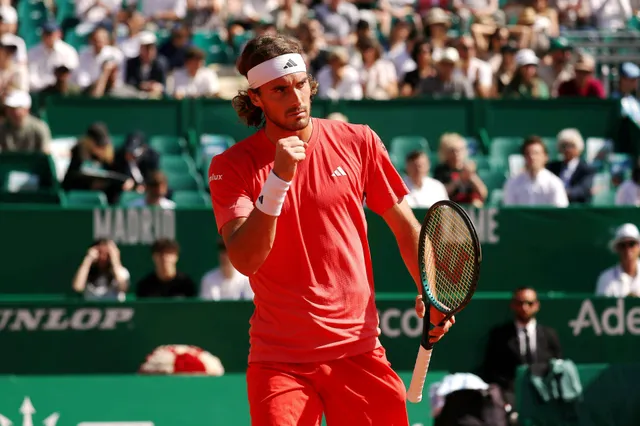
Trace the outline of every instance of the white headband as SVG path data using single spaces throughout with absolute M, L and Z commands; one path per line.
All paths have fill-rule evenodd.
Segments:
M 247 76 L 250 88 L 255 89 L 271 81 L 289 74 L 307 71 L 305 62 L 301 55 L 296 53 L 280 55 L 279 56 L 266 61 L 252 68 L 248 71 Z

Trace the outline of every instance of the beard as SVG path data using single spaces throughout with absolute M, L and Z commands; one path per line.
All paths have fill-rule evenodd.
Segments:
M 301 118 L 293 116 L 289 116 L 288 114 L 295 111 L 286 110 L 284 117 L 278 118 L 271 116 L 267 111 L 263 110 L 266 120 L 270 122 L 277 127 L 283 130 L 293 132 L 302 130 L 306 128 L 309 124 L 311 117 L 311 106 L 306 107 L 306 112 L 305 116 Z

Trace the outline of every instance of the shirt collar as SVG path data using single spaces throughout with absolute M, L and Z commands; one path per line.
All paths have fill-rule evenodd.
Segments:
M 535 318 L 532 318 L 526 325 L 521 322 L 517 320 L 515 322 L 516 327 L 518 331 L 523 330 L 521 329 L 526 328 L 529 333 L 532 333 L 535 329 L 537 325 L 537 322 Z

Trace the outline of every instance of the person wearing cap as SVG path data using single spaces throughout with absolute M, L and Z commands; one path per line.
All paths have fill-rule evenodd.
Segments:
M 358 71 L 353 66 L 349 64 L 348 52 L 346 48 L 341 47 L 334 47 L 329 55 L 328 64 L 318 71 L 317 77 L 319 86 L 318 93 L 318 98 L 336 100 L 340 99 L 349 100 L 361 100 L 363 97 L 363 91 Z
M 129 207 L 158 207 L 164 209 L 174 209 L 176 205 L 174 201 L 166 198 L 169 188 L 168 180 L 165 174 L 160 169 L 149 173 L 145 178 L 144 190 L 145 192 L 144 196 L 133 200 L 126 205 Z
M 607 269 L 600 274 L 597 281 L 596 290 L 596 295 L 601 296 L 621 298 L 626 297 L 640 297 L 640 233 L 636 225 L 629 223 L 625 223 L 616 230 L 614 238 L 609 242 L 609 248 L 613 253 L 617 254 L 619 260 L 618 264 Z
M 28 50 L 28 63 L 30 87 L 32 91 L 39 91 L 46 87 L 55 83 L 56 79 L 54 73 L 55 65 L 64 64 L 68 69 L 73 70 L 78 66 L 79 60 L 78 54 L 74 47 L 61 40 L 61 33 L 56 21 L 49 21 L 42 25 L 41 42 Z
M 588 97 L 604 99 L 606 97 L 604 88 L 602 82 L 595 77 L 594 74 L 596 65 L 594 57 L 588 54 L 582 53 L 577 59 L 574 65 L 575 74 L 574 78 L 561 84 L 558 89 L 558 97 Z
M 511 81 L 504 91 L 504 98 L 549 99 L 549 94 L 548 87 L 537 75 L 537 68 L 540 61 L 532 49 L 522 49 L 516 54 L 515 58 L 517 69 Z
M 27 50 L 25 41 L 20 37 L 16 35 L 18 21 L 18 17 L 16 9 L 8 5 L 0 6 L 0 36 L 8 35 L 6 37 L 13 39 L 13 43 L 16 47 L 15 59 L 18 64 L 26 67 L 27 61 Z
M 218 76 L 214 70 L 205 66 L 205 53 L 201 50 L 195 47 L 189 47 L 187 51 L 184 66 L 174 71 L 167 81 L 167 93 L 177 99 L 190 98 L 210 98 L 215 97 L 219 93 L 220 87 Z
M 0 35 L 0 97 L 7 93 L 7 91 L 14 89 L 29 92 L 29 80 L 26 68 L 16 63 L 15 58 L 17 47 L 15 44 L 15 39 L 8 34 Z
M 89 35 L 89 45 L 80 50 L 78 67 L 74 71 L 72 77 L 73 82 L 83 90 L 96 83 L 99 78 L 103 73 L 103 66 L 107 58 L 117 66 L 115 67 L 120 67 L 123 62 L 124 56 L 120 50 L 110 44 L 110 33 L 103 27 L 99 26 Z
M 164 91 L 168 70 L 168 65 L 164 57 L 158 56 L 156 44 L 157 40 L 156 36 L 153 32 L 147 31 L 143 31 L 138 35 L 139 45 L 139 56 L 126 60 L 125 75 L 125 80 L 126 84 L 134 87 L 155 97 L 161 96 Z
M 451 26 L 451 17 L 445 10 L 439 7 L 432 7 L 427 13 L 425 19 L 426 32 L 432 47 L 432 55 L 438 55 L 446 48 L 449 41 L 448 31 Z
M 436 65 L 436 75 L 428 77 L 422 80 L 419 85 L 416 92 L 418 96 L 424 96 L 436 98 L 454 98 L 458 99 L 463 98 L 469 99 L 474 98 L 474 92 L 473 87 L 466 77 L 460 73 L 454 71 L 459 60 L 459 55 L 457 50 L 451 46 L 447 48 L 433 52 L 432 57 Z
M 550 45 L 548 53 L 551 58 L 551 64 L 543 64 L 538 67 L 538 75 L 547 85 L 550 89 L 551 97 L 558 97 L 558 89 L 561 84 L 574 78 L 575 72 L 571 63 L 573 50 L 568 40 L 564 36 L 550 39 Z
M 634 63 L 630 62 L 625 62 L 620 65 L 619 72 L 619 80 L 617 90 L 612 93 L 610 97 L 615 99 L 619 99 L 627 97 L 638 98 L 638 80 L 640 77 L 640 67 Z
M 4 99 L 5 114 L 7 119 L 0 124 L 0 152 L 6 151 L 29 152 L 40 152 L 49 153 L 50 147 L 51 133 L 47 124 L 43 121 L 33 116 L 29 113 L 31 106 L 31 98 L 28 92 L 13 90 L 7 93 Z
M 562 180 L 565 186 L 568 198 L 571 203 L 581 203 L 585 204 L 590 202 L 592 197 L 592 187 L 594 176 L 596 172 L 581 156 L 584 150 L 584 140 L 578 129 L 572 128 L 567 128 L 558 133 L 557 138 L 558 151 L 564 159 L 550 162 L 546 167 Z

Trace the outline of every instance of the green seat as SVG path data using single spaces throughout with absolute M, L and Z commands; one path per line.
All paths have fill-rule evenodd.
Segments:
M 199 191 L 185 190 L 177 190 L 173 192 L 172 199 L 178 207 L 205 206 L 209 205 L 210 201 L 208 197 L 203 193 Z
M 492 139 L 489 149 L 489 155 L 493 164 L 502 164 L 506 165 L 508 160 L 509 155 L 520 153 L 522 142 L 522 138 L 502 137 L 497 137 Z
M 203 134 L 200 138 L 200 144 L 199 151 L 197 155 L 198 164 L 199 168 L 206 172 L 210 162 L 213 157 L 224 151 L 236 143 L 235 139 L 229 135 L 219 134 Z
M 592 197 L 591 203 L 593 206 L 606 207 L 615 206 L 616 191 L 612 189 L 602 189 L 595 192 Z
M 486 156 L 481 155 L 477 155 L 470 158 L 471 160 L 475 162 L 478 171 L 479 170 L 490 170 L 491 168 L 490 159 Z
M 107 207 L 108 203 L 106 195 L 102 191 L 82 190 L 70 190 L 65 195 L 65 204 L 70 207 L 75 206 Z
M 503 189 L 500 189 L 496 188 L 491 191 L 489 197 L 488 205 L 494 207 L 498 207 L 502 205 L 503 200 L 504 196 L 504 192 Z
M 167 176 L 170 188 L 175 191 L 181 191 L 185 190 L 190 191 L 204 191 L 204 186 L 202 178 L 198 175 L 190 173 L 182 173 L 168 172 Z
M 490 170 L 478 170 L 478 175 L 485 185 L 490 192 L 496 189 L 502 189 L 506 180 L 506 176 L 503 172 Z
M 0 191 L 0 204 L 6 203 L 7 204 L 47 204 L 60 205 L 62 201 L 63 196 L 61 191 L 56 189 L 46 189 L 44 190 L 27 191 L 17 192 Z
M 0 188 L 5 191 L 11 192 L 34 191 L 52 189 L 58 191 L 59 185 L 56 175 L 55 165 L 52 157 L 46 154 L 40 153 L 4 152 L 0 154 Z
M 124 191 L 120 194 L 119 203 L 122 206 L 126 206 L 134 200 L 140 198 L 144 197 L 144 195 L 134 191 Z
M 186 154 L 180 155 L 172 155 L 166 154 L 160 156 L 160 169 L 166 173 L 171 173 L 186 174 L 195 172 L 196 170 L 195 164 L 194 164 L 192 159 Z
M 149 142 L 150 146 L 159 153 L 162 154 L 179 155 L 185 152 L 186 144 L 183 138 L 176 136 L 152 136 Z
M 192 38 L 192 42 L 194 46 L 204 51 L 206 55 L 206 63 L 209 64 L 216 63 L 223 64 L 232 63 L 234 59 L 234 55 L 233 48 L 226 43 L 218 32 L 195 32 Z
M 390 157 L 397 170 L 404 170 L 407 155 L 414 151 L 421 151 L 428 154 L 430 151 L 427 139 L 422 136 L 413 135 L 409 136 L 397 136 L 392 138 L 390 142 Z
M 543 137 L 542 139 L 547 149 L 549 161 L 553 161 L 561 158 L 558 149 L 557 143 L 557 139 L 554 137 Z

